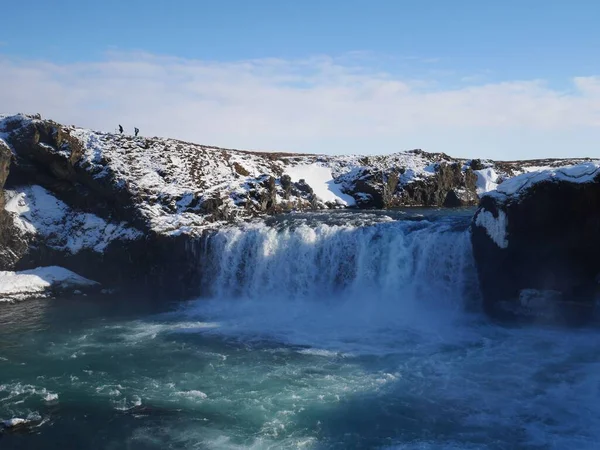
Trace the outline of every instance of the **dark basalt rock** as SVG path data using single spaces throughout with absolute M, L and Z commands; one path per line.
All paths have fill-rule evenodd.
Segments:
M 69 129 L 63 127 L 59 124 L 49 120 L 24 122 L 15 119 L 14 124 L 3 131 L 10 130 L 9 141 L 14 150 L 10 173 L 6 183 L 6 187 L 31 184 L 41 185 L 73 208 L 92 213 L 107 220 L 125 221 L 140 229 L 147 229 L 146 222 L 133 207 L 135 200 L 129 192 L 113 180 L 111 176 L 96 178 L 93 173 L 86 170 L 85 164 L 81 162 L 83 151 L 80 142 L 69 134 Z
M 460 163 L 441 163 L 437 165 L 434 176 L 407 184 L 402 188 L 401 195 L 402 203 L 409 205 L 422 206 L 431 206 L 456 207 L 476 205 L 479 199 L 476 190 L 477 175 L 469 168 L 463 171 Z
M 202 247 L 205 243 L 201 237 L 195 238 L 186 235 L 168 236 L 150 233 L 143 238 L 133 241 L 112 241 L 103 252 L 97 252 L 90 249 L 84 249 L 74 254 L 50 247 L 42 240 L 33 240 L 28 246 L 17 262 L 8 269 L 20 271 L 42 266 L 59 265 L 82 276 L 99 282 L 103 288 L 116 289 L 122 294 L 152 298 L 162 298 L 166 297 L 187 298 L 198 295 L 201 288 L 200 284 L 202 269 Z
M 12 154 L 10 149 L 0 140 L 0 270 L 6 269 L 11 267 L 26 253 L 28 244 L 19 231 L 14 225 L 11 217 L 5 210 L 5 198 L 3 194 L 3 188 L 8 177 Z
M 485 311 L 492 316 L 505 319 L 518 317 L 533 320 L 543 316 L 570 322 L 580 322 L 591 318 L 595 305 L 600 266 L 600 181 L 597 176 L 595 182 L 581 184 L 565 181 L 544 181 L 536 184 L 520 195 L 503 199 L 490 196 L 484 196 L 473 220 L 472 231 L 472 242 L 484 304 Z M 506 215 L 507 248 L 502 248 L 493 241 L 484 227 L 477 225 L 477 217 L 487 212 L 497 218 L 501 213 Z
M 399 172 L 394 171 L 386 173 L 382 172 L 373 172 L 365 169 L 355 182 L 352 193 L 354 196 L 358 206 L 362 208 L 373 208 L 382 209 L 397 206 L 394 198 L 399 182 Z
M 477 175 L 469 168 L 463 171 L 461 163 L 452 163 L 442 162 L 435 165 L 435 171 L 432 176 L 403 185 L 399 181 L 405 169 L 385 172 L 364 169 L 355 182 L 353 188 L 349 193 L 353 196 L 360 208 L 376 208 L 381 209 L 406 206 L 416 206 L 455 207 L 476 205 L 478 201 L 476 189 Z
M 290 196 L 292 189 L 292 181 L 290 176 L 286 174 L 282 175 L 280 179 L 280 183 L 284 192 L 284 199 L 287 200 L 291 197 Z
M 470 169 L 474 171 L 477 170 L 481 170 L 485 168 L 485 166 L 481 160 L 482 159 L 474 159 L 470 161 L 469 165 Z

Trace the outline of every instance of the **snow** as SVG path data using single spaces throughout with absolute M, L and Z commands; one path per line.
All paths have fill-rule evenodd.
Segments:
M 483 169 L 474 171 L 478 178 L 476 187 L 478 196 L 482 196 L 484 194 L 497 188 L 500 175 L 491 167 Z
M 114 240 L 134 240 L 143 237 L 141 232 L 122 223 L 110 223 L 93 214 L 76 212 L 70 209 L 67 205 L 40 186 L 35 185 L 6 191 L 7 200 L 5 209 L 12 214 L 15 224 L 23 233 L 43 236 L 52 248 L 68 251 L 74 255 L 83 249 L 91 249 L 100 253 Z
M 19 272 L 5 271 L 0 271 L 0 301 L 5 301 L 20 300 L 31 297 L 40 296 L 44 296 L 49 289 L 59 287 L 64 288 L 89 287 L 98 285 L 98 283 L 80 276 L 64 268 L 56 266 L 48 266 Z
M 293 182 L 298 182 L 303 179 L 312 188 L 315 195 L 324 202 L 337 203 L 346 206 L 350 206 L 355 205 L 355 201 L 353 197 L 342 192 L 341 185 L 335 182 L 330 168 L 317 164 L 301 165 L 293 167 L 286 168 L 286 172 L 291 178 Z
M 498 198 L 502 198 L 516 196 L 538 183 L 543 182 L 565 181 L 573 183 L 589 183 L 594 182 L 596 178 L 600 173 L 600 162 L 589 162 L 585 163 L 566 167 L 553 168 L 536 172 L 528 172 L 502 182 L 495 190 L 487 194 Z
M 483 209 L 477 213 L 475 224 L 478 226 L 485 228 L 488 235 L 497 246 L 501 248 L 508 248 L 507 229 L 508 221 L 505 212 L 501 210 L 498 211 L 498 216 L 496 217 L 489 211 Z

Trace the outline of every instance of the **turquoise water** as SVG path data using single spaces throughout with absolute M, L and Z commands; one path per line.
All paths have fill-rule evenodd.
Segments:
M 513 449 L 593 449 L 600 440 L 600 358 L 597 351 L 598 332 L 587 329 L 572 330 L 535 327 L 504 327 L 492 324 L 464 301 L 472 292 L 473 276 L 465 231 L 450 221 L 415 223 L 381 222 L 371 226 L 339 225 L 299 225 L 282 232 L 263 226 L 226 230 L 214 240 L 207 256 L 215 260 L 204 281 L 214 286 L 212 298 L 158 305 L 131 299 L 86 298 L 33 301 L 0 307 L 0 419 L 21 418 L 30 420 L 28 427 L 0 435 L 0 449 L 51 449 L 243 449 L 248 448 Z

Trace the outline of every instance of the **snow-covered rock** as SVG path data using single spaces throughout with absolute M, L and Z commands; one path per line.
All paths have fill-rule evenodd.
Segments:
M 18 187 L 13 190 L 6 190 L 6 204 L 5 208 L 13 217 L 15 225 L 26 235 L 39 235 L 50 248 L 67 251 L 74 254 L 83 249 L 91 249 L 97 252 L 102 252 L 111 241 L 118 240 L 134 240 L 143 238 L 142 232 L 132 227 L 127 227 L 125 223 L 109 223 L 94 214 L 74 211 L 63 202 L 41 186 L 35 185 Z
M 327 203 L 335 203 L 345 206 L 352 206 L 356 203 L 353 197 L 342 192 L 342 188 L 341 183 L 336 183 L 332 173 L 331 168 L 314 163 L 309 165 L 300 165 L 288 167 L 283 171 L 288 174 L 293 182 L 300 182 L 302 179 L 307 184 L 312 187 L 313 191 L 317 198 Z
M 472 223 L 472 235 L 473 249 L 486 310 L 495 316 L 520 315 L 524 312 L 522 292 L 554 292 L 542 302 L 536 302 L 536 317 L 540 316 L 540 305 L 554 304 L 550 312 L 561 319 L 576 320 L 591 316 L 599 293 L 600 255 L 600 162 L 591 161 L 568 167 L 552 167 L 534 172 L 527 172 L 502 182 L 495 190 L 484 194 Z
M 83 210 L 115 223 L 126 221 L 134 228 L 164 234 L 197 234 L 226 222 L 247 219 L 261 214 L 311 208 L 431 206 L 477 204 L 477 196 L 494 187 L 499 180 L 524 171 L 536 162 L 510 163 L 480 162 L 477 185 L 471 183 L 471 161 L 415 150 L 380 156 L 339 156 L 254 152 L 218 148 L 163 138 L 138 137 L 98 132 L 59 124 L 33 116 L 16 115 L 0 118 L 0 133 L 15 155 L 14 171 L 29 184 L 38 184 L 53 192 L 61 192 L 60 198 L 74 208 Z M 443 167 L 458 167 L 458 171 L 447 170 L 443 181 Z
M 96 288 L 100 285 L 96 282 L 80 276 L 64 268 L 55 266 L 43 267 L 19 272 L 5 271 L 0 271 L 0 302 L 22 300 L 34 297 L 45 297 L 56 291 L 67 292 L 71 292 L 77 289 L 85 289 Z
M 526 173 L 508 179 L 500 184 L 494 189 L 488 190 L 485 195 L 492 196 L 501 201 L 513 201 L 539 183 L 558 183 L 562 182 L 575 183 L 591 183 L 596 181 L 600 172 L 600 161 L 591 161 L 586 163 L 556 168 L 544 168 L 540 170 L 531 170 L 534 168 L 529 168 Z

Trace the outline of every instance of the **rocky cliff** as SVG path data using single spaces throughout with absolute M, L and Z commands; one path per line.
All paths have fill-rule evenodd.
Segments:
M 267 215 L 299 210 L 353 207 L 358 208 L 385 208 L 409 206 L 476 206 L 481 194 L 495 188 L 502 180 L 542 165 L 565 165 L 573 161 L 550 161 L 502 162 L 456 159 L 447 155 L 416 150 L 383 156 L 334 156 L 253 152 L 216 148 L 169 139 L 109 134 L 63 125 L 35 116 L 0 116 L 0 185 L 3 189 L 0 212 L 0 270 L 23 270 L 39 266 L 60 265 L 109 286 L 139 288 L 144 286 L 158 295 L 168 283 L 168 294 L 189 295 L 197 292 L 196 278 L 201 268 L 202 235 L 214 228 Z
M 579 323 L 591 316 L 596 303 L 600 269 L 600 164 L 591 162 L 567 168 L 553 169 L 518 176 L 505 182 L 484 196 L 473 220 L 472 242 L 486 311 L 495 317 L 506 318 L 522 317 L 532 320 L 553 320 L 558 318 Z

